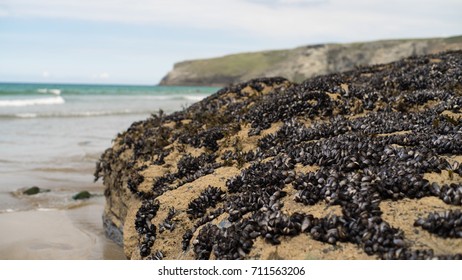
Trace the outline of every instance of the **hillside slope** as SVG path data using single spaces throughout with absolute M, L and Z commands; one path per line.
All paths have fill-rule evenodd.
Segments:
M 308 78 L 320 75 L 350 70 L 361 65 L 365 66 L 392 62 L 413 55 L 424 55 L 449 50 L 462 49 L 462 36 L 457 37 L 426 39 L 400 40 L 392 40 L 345 44 L 331 44 L 307 46 L 288 50 L 282 50 L 235 54 L 217 58 L 186 61 L 175 64 L 173 69 L 161 80 L 160 85 L 196 85 L 223 86 L 233 83 L 237 83 L 260 77 L 280 76 L 295 82 L 300 82 Z

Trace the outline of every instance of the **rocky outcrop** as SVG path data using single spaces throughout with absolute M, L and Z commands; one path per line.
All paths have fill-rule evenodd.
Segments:
M 144 121 L 137 122 L 114 139 L 114 145 L 101 156 L 95 175 L 103 178 L 107 202 L 104 214 L 105 227 L 109 235 L 123 243 L 126 256 L 132 259 L 364 259 L 372 258 L 395 259 L 462 258 L 462 245 L 459 231 L 462 190 L 462 112 L 462 51 L 403 59 L 393 63 L 360 68 L 354 71 L 315 77 L 298 84 L 282 78 L 263 78 L 227 87 L 182 111 L 167 116 L 161 112 Z
M 276 76 L 284 77 L 292 81 L 299 82 L 314 76 L 350 70 L 358 66 L 362 66 L 387 63 L 401 59 L 409 56 L 430 54 L 448 50 L 462 49 L 462 36 L 457 37 L 428 39 L 400 40 L 391 40 L 345 44 L 330 44 L 306 46 L 288 50 L 284 50 L 236 54 L 223 57 L 182 62 L 175 64 L 173 69 L 161 80 L 160 85 L 188 85 L 223 86 L 233 83 L 244 82 L 254 78 Z

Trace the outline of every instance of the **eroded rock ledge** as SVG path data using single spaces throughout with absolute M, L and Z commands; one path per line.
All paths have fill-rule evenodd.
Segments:
M 103 177 L 107 202 L 103 220 L 109 235 L 123 243 L 125 254 L 132 259 L 366 259 L 370 258 L 395 259 L 462 258 L 461 226 L 462 162 L 462 50 L 434 55 L 414 57 L 389 64 L 362 68 L 349 72 L 316 77 L 297 84 L 281 78 L 259 79 L 228 87 L 180 112 L 169 115 L 159 113 L 144 121 L 136 122 L 126 131 L 118 135 L 112 148 L 106 150 L 97 166 L 96 178 Z

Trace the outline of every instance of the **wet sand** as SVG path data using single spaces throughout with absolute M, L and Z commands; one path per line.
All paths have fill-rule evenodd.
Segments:
M 94 198 L 76 208 L 65 210 L 29 211 L 6 213 L 0 213 L 0 259 L 38 260 L 42 259 L 55 260 L 72 260 L 125 259 L 122 248 L 104 236 L 101 217 L 104 206 L 104 198 Z

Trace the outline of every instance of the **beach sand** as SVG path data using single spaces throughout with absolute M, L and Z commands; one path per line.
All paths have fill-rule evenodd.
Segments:
M 78 207 L 66 210 L 29 211 L 6 213 L 0 213 L 0 259 L 25 259 L 34 260 L 45 259 L 52 260 L 105 259 L 125 259 L 122 248 L 104 236 L 101 217 L 104 206 L 104 198 L 94 198 Z

